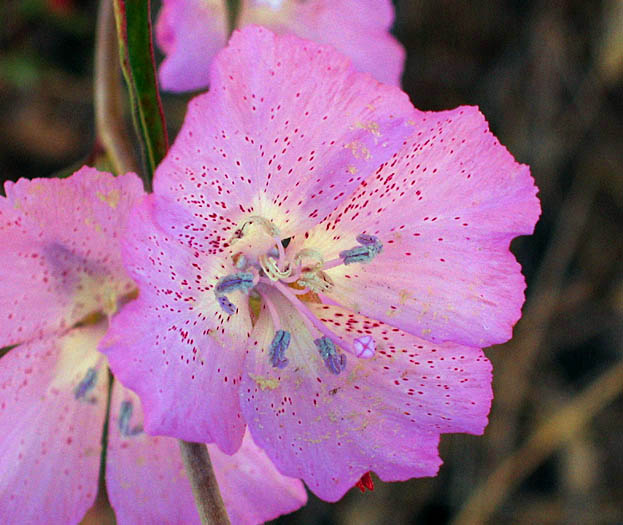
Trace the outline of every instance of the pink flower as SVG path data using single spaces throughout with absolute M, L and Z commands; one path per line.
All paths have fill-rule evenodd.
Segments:
M 193 99 L 178 138 L 156 173 L 154 193 L 133 211 L 123 252 L 129 271 L 139 284 L 140 296 L 116 317 L 102 346 L 116 375 L 143 400 L 148 431 L 215 443 L 228 454 L 237 451 L 246 427 L 283 474 L 303 479 L 319 497 L 335 502 L 369 470 L 388 481 L 435 475 L 441 462 L 437 450 L 440 434 L 451 432 L 483 433 L 491 400 L 491 365 L 479 348 L 509 339 L 523 301 L 524 280 L 508 246 L 513 237 L 531 232 L 540 210 L 528 167 L 517 164 L 489 131 L 483 116 L 473 107 L 431 114 L 414 110 L 404 94 L 353 71 L 335 51 L 291 36 L 276 36 L 261 28 L 248 28 L 234 34 L 229 47 L 215 60 L 211 92 Z
M 0 268 L 0 303 L 2 307 L 0 346 L 16 345 L 0 360 L 0 520 L 4 523 L 77 523 L 93 503 L 97 494 L 102 440 L 109 381 L 105 356 L 96 349 L 118 304 L 131 298 L 136 288 L 121 264 L 119 237 L 131 206 L 144 195 L 140 180 L 132 174 L 116 177 L 85 167 L 68 179 L 42 179 L 6 184 L 7 198 L 0 197 L 0 242 L 3 247 L 3 264 Z M 177 443 L 172 439 L 147 436 L 142 429 L 142 410 L 135 395 L 117 382 L 113 384 L 106 467 L 106 481 L 109 497 L 120 523 L 199 522 L 188 480 L 186 479 Z M 296 509 L 307 499 L 301 482 L 281 476 L 248 435 L 238 453 L 230 458 L 211 446 L 211 454 L 227 507 L 234 523 L 256 523 Z
M 248 0 L 242 0 L 239 28 L 250 24 L 261 24 L 279 33 L 289 32 L 319 43 L 332 45 L 339 51 L 350 57 L 358 70 L 371 73 L 379 81 L 399 86 L 405 58 L 404 49 L 389 32 L 394 18 L 394 10 L 390 0 Z M 210 82 L 210 65 L 216 54 L 226 43 L 226 21 L 225 2 L 221 0 L 164 0 L 156 26 L 157 41 L 166 56 L 160 68 L 159 76 L 162 87 L 167 90 L 176 92 L 206 88 Z

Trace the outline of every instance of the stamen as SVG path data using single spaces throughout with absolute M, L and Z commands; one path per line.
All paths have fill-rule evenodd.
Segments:
M 278 262 L 278 266 L 281 268 L 285 262 L 285 250 L 280 238 L 275 238 L 277 248 L 278 248 L 279 257 Z
M 285 356 L 285 352 L 290 343 L 291 335 L 288 331 L 281 330 L 277 330 L 274 336 L 269 349 L 269 357 L 273 367 L 281 369 L 285 368 L 289 361 Z
M 262 293 L 258 291 L 262 299 L 266 305 L 269 311 L 273 325 L 274 329 L 276 332 L 280 330 L 280 321 L 278 313 L 272 301 L 268 296 L 268 294 Z
M 353 343 L 355 354 L 358 358 L 368 359 L 373 357 L 375 353 L 375 346 L 376 348 L 375 340 L 369 335 L 365 335 L 355 339 Z
M 126 400 L 121 403 L 119 418 L 118 421 L 119 430 L 122 435 L 126 437 L 134 436 L 141 433 L 143 430 L 142 426 L 138 425 L 130 429 L 130 420 L 132 416 L 133 410 L 133 406 L 131 401 Z
M 356 238 L 357 242 L 365 246 L 372 246 L 379 247 L 379 253 L 382 248 L 382 244 L 376 236 L 368 234 L 359 234 Z
M 228 275 L 220 279 L 217 283 L 215 290 L 215 294 L 226 294 L 236 290 L 241 290 L 245 293 L 248 293 L 254 286 L 254 275 L 250 272 L 241 272 L 229 275 Z
M 338 376 L 346 367 L 346 355 L 338 353 L 334 344 L 328 337 L 324 336 L 313 341 L 318 348 L 319 353 L 329 371 Z
M 277 261 L 272 257 L 268 256 L 261 256 L 259 260 L 260 265 L 265 274 L 270 280 L 274 281 L 278 281 L 289 277 L 292 272 L 290 267 L 288 267 L 284 270 L 281 270 L 279 266 Z
M 231 315 L 235 314 L 237 309 L 235 305 L 224 295 L 221 295 L 217 297 L 218 302 L 221 307 L 223 311 L 229 315 Z
M 85 397 L 87 393 L 93 389 L 96 383 L 97 377 L 97 370 L 91 367 L 87 371 L 84 377 L 74 389 L 74 394 L 76 399 L 80 399 Z
M 299 264 L 294 270 L 294 271 L 289 277 L 281 279 L 283 282 L 288 283 L 296 282 L 301 276 L 302 270 L 302 268 Z M 290 271 L 292 271 L 291 268 Z
M 316 262 L 315 266 L 322 266 L 324 260 L 322 254 L 317 250 L 308 248 L 304 248 L 298 252 L 295 258 L 295 262 L 302 263 L 304 258 L 309 258 L 316 259 L 317 263 Z
M 292 288 L 286 286 L 278 282 L 273 285 L 285 296 L 301 315 L 304 322 L 311 333 L 318 332 L 330 340 L 336 345 L 345 349 L 349 348 L 349 344 L 332 332 L 299 300 L 293 292 Z
M 323 270 L 334 268 L 342 264 L 347 265 L 355 263 L 365 263 L 369 262 L 382 251 L 383 246 L 379 239 L 375 236 L 367 234 L 361 234 L 356 237 L 357 242 L 361 245 L 339 253 L 339 258 L 332 260 L 323 265 Z
M 324 272 L 318 269 L 313 271 L 306 271 L 302 273 L 301 278 L 296 282 L 300 286 L 306 287 L 316 293 L 321 293 L 328 292 L 334 284 L 331 278 Z
M 366 263 L 372 261 L 373 255 L 370 250 L 368 246 L 359 246 L 340 252 L 339 255 L 343 261 L 343 265 L 347 265 L 355 263 Z

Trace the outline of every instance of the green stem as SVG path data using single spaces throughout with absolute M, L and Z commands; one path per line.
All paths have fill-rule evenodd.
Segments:
M 192 487 L 193 494 L 202 524 L 207 525 L 229 525 L 230 522 L 226 512 L 212 466 L 206 444 L 193 443 L 180 440 L 179 443 L 182 457 L 188 477 Z
M 240 15 L 241 5 L 241 0 L 226 0 L 227 14 L 227 22 L 228 36 L 231 36 L 232 32 L 236 29 L 238 21 Z
M 113 0 L 121 65 L 128 89 L 130 101 L 133 111 L 134 126 L 141 143 L 147 171 L 146 190 L 150 190 L 154 172 L 157 166 L 166 154 L 168 147 L 168 139 L 163 109 L 158 88 L 153 48 L 149 0 Z

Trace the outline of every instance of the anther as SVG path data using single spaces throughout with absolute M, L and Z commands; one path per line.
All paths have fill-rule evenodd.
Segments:
M 346 356 L 343 354 L 338 354 L 335 345 L 328 337 L 324 336 L 313 341 L 318 349 L 320 355 L 329 371 L 338 376 L 346 367 Z
M 85 376 L 74 389 L 74 394 L 76 399 L 80 399 L 85 397 L 88 392 L 93 389 L 96 383 L 97 377 L 97 371 L 93 368 L 89 368 Z
M 228 275 L 220 279 L 217 283 L 215 289 L 216 294 L 226 294 L 238 290 L 248 293 L 254 286 L 254 275 L 250 272 L 241 272 L 229 275 Z
M 224 295 L 221 295 L 217 297 L 218 302 L 221 307 L 223 311 L 229 315 L 234 315 L 237 309 L 235 305 Z
M 339 255 L 342 260 L 344 265 L 347 265 L 355 263 L 365 263 L 371 261 L 373 257 L 373 255 L 368 247 L 364 246 L 359 246 L 340 252 Z
M 343 264 L 348 265 L 354 263 L 365 263 L 369 262 L 382 251 L 382 244 L 378 238 L 372 235 L 366 234 L 360 234 L 355 238 L 360 245 L 344 251 L 340 252 L 339 256 L 343 260 Z
M 355 354 L 358 358 L 367 359 L 372 358 L 375 353 L 375 340 L 369 335 L 365 335 L 355 339 L 353 343 Z
M 356 238 L 357 242 L 362 245 L 367 246 L 371 246 L 378 247 L 379 253 L 382 247 L 382 244 L 376 236 L 368 234 L 359 234 Z
M 126 437 L 134 436 L 141 433 L 143 430 L 142 426 L 138 425 L 130 429 L 130 420 L 132 416 L 133 410 L 133 406 L 131 401 L 126 400 L 121 403 L 119 418 L 118 421 L 119 430 L 122 435 Z
M 274 336 L 269 349 L 269 356 L 272 366 L 276 368 L 282 369 L 287 365 L 289 361 L 285 356 L 285 352 L 290 343 L 291 335 L 288 331 L 282 330 L 277 330 Z

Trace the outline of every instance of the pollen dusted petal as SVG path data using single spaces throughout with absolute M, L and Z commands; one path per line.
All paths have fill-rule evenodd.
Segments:
M 228 453 L 234 453 L 240 445 L 245 425 L 240 413 L 238 394 L 247 335 L 251 328 L 247 296 L 240 291 L 229 294 L 237 309 L 237 313 L 230 315 L 222 310 L 215 296 L 214 288 L 220 277 L 229 273 L 220 267 L 217 260 L 187 249 L 161 231 L 152 221 L 152 197 L 146 197 L 130 215 L 123 251 L 128 272 L 138 283 L 140 290 L 139 299 L 128 304 L 112 319 L 110 329 L 100 349 L 107 354 L 111 368 L 124 385 L 138 393 L 146 412 L 146 429 L 149 433 L 168 435 L 195 442 L 215 441 Z
M 253 26 L 236 32 L 227 47 L 214 61 L 212 89 L 190 101 L 184 124 L 174 144 L 156 172 L 154 186 L 157 201 L 170 199 L 176 206 L 158 206 L 156 220 L 168 233 L 190 247 L 211 254 L 223 253 L 242 225 L 253 216 L 263 217 L 277 228 L 282 239 L 304 231 L 321 221 L 345 199 L 394 152 L 411 132 L 410 120 L 414 111 L 406 95 L 396 88 L 380 84 L 367 75 L 354 72 L 348 60 L 333 49 L 291 36 L 277 36 L 265 29 Z M 265 253 L 275 241 L 257 226 L 263 240 L 253 241 L 258 254 Z
M 108 380 L 101 355 L 96 352 L 97 343 L 106 328 L 101 325 L 74 329 L 62 337 L 48 336 L 16 347 L 0 359 L 0 486 L 0 514 L 3 523 L 78 523 L 96 499 L 101 448 L 100 444 L 105 415 Z M 99 370 L 94 383 L 85 396 L 76 397 L 75 391 L 90 369 Z
M 0 267 L 0 325 L 0 347 L 27 341 L 51 332 L 67 328 L 91 313 L 114 309 L 118 298 L 132 290 L 134 286 L 122 266 L 119 240 L 129 209 L 143 193 L 141 181 L 133 173 L 117 177 L 85 167 L 67 179 L 21 179 L 16 183 L 6 182 L 5 187 L 7 197 L 0 197 L 0 241 L 3 263 Z
M 374 471 L 384 482 L 435 475 L 441 462 L 437 449 L 440 434 L 451 432 L 483 433 L 491 400 L 491 366 L 481 350 L 449 343 L 435 344 L 335 306 L 316 304 L 309 305 L 319 319 L 338 335 L 346 340 L 370 334 L 376 342 L 376 354 L 372 359 L 360 360 L 351 357 L 345 371 L 338 376 L 332 374 L 318 357 L 312 338 L 298 316 L 281 296 L 270 297 L 279 311 L 283 327 L 292 333 L 288 367 L 282 371 L 271 367 L 266 354 L 269 342 L 270 317 L 264 309 L 252 333 L 241 392 L 242 410 L 254 438 L 284 474 L 303 479 L 312 491 L 325 500 L 336 501 L 368 471 Z
M 474 107 L 462 107 L 439 113 L 420 113 L 415 120 L 415 132 L 394 158 L 363 184 L 355 194 L 305 238 L 292 239 L 292 250 L 302 246 L 318 250 L 329 258 L 352 246 L 354 237 L 362 232 L 376 236 L 383 243 L 383 251 L 369 263 L 335 267 L 326 272 L 336 285 L 326 294 L 330 299 L 348 308 L 402 329 L 431 341 L 449 340 L 463 344 L 481 347 L 506 341 L 511 337 L 512 327 L 521 315 L 525 284 L 519 265 L 509 250 L 509 243 L 514 237 L 532 232 L 540 211 L 535 187 L 527 166 L 518 164 L 490 132 L 482 115 Z
M 120 433 L 122 406 L 133 406 L 130 428 L 138 428 L 142 426 L 143 417 L 139 398 L 132 392 L 116 382 L 113 387 L 106 474 L 107 491 L 119 523 L 181 523 L 191 525 L 200 522 L 181 457 L 177 440 L 160 436 L 151 436 L 143 432 L 127 435 Z M 306 502 L 306 492 L 301 482 L 279 474 L 268 458 L 253 442 L 248 432 L 239 451 L 232 456 L 224 454 L 214 445 L 208 445 L 214 470 L 228 514 L 233 524 L 256 524 L 275 518 L 279 515 L 296 510 Z
M 244 0 L 241 4 L 239 27 L 249 24 L 259 24 L 279 33 L 291 32 L 301 37 L 323 44 L 328 44 L 352 59 L 357 70 L 371 73 L 378 81 L 399 86 L 405 58 L 404 49 L 389 32 L 393 23 L 394 13 L 390 0 L 308 0 L 304 2 L 289 0 L 283 1 L 280 8 L 255 0 Z M 226 22 L 224 5 L 221 0 L 164 0 L 156 26 L 157 43 L 167 56 L 160 66 L 159 76 L 163 89 L 176 92 L 207 88 L 210 80 L 210 66 L 217 52 L 226 44 Z

